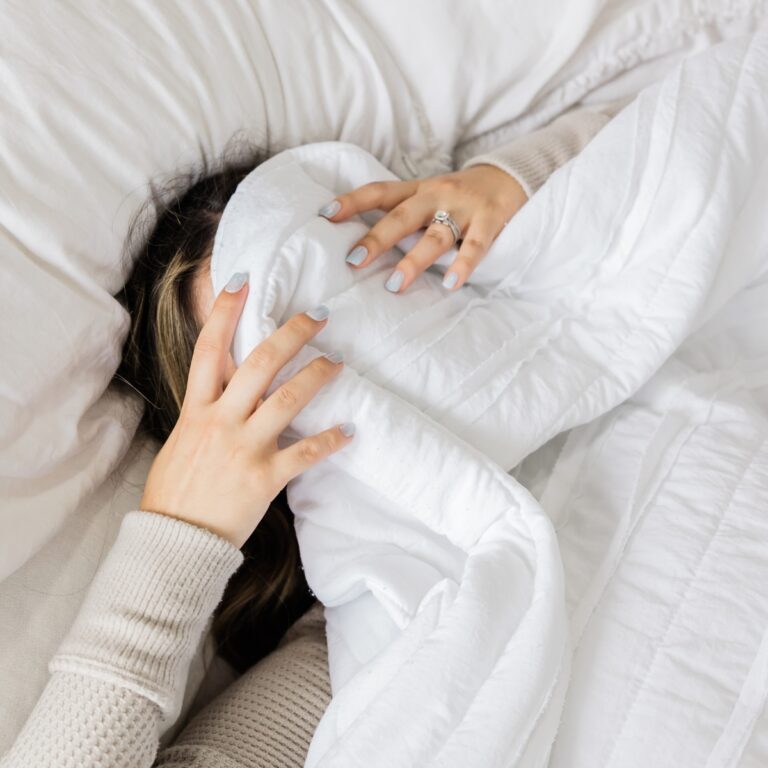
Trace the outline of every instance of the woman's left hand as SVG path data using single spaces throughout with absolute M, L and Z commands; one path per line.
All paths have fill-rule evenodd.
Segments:
M 443 286 L 450 290 L 457 289 L 465 282 L 482 259 L 504 226 L 529 198 L 515 178 L 503 170 L 488 164 L 479 164 L 462 170 L 432 177 L 407 181 L 372 182 L 340 196 L 320 210 L 331 222 L 341 222 L 362 211 L 377 209 L 388 211 L 351 250 L 346 259 L 353 268 L 364 268 L 405 237 L 423 227 L 427 227 L 423 236 L 396 266 L 384 286 L 394 294 L 403 291 L 423 272 L 454 245 L 451 229 L 446 224 L 430 223 L 436 211 L 441 209 L 448 211 L 461 230 L 458 255 L 445 273 Z M 336 214 L 327 214 L 335 200 L 341 205 Z

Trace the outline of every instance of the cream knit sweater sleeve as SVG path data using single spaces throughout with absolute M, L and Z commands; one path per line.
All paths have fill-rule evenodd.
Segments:
M 177 717 L 189 664 L 211 615 L 222 596 L 227 581 L 241 563 L 243 554 L 227 541 L 203 529 L 163 515 L 135 510 L 125 516 L 116 540 L 96 575 L 72 628 L 48 666 L 52 676 L 11 750 L 0 761 L 1 768 L 149 768 L 156 757 L 161 731 Z
M 583 107 L 567 112 L 543 128 L 515 139 L 490 151 L 471 158 L 461 165 L 461 169 L 480 164 L 490 164 L 507 172 L 518 181 L 529 198 L 541 187 L 551 174 L 579 153 L 589 142 L 630 100 L 623 99 L 599 107 Z

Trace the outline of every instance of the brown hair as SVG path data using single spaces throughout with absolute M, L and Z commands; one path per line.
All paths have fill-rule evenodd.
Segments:
M 193 351 L 200 328 L 194 314 L 191 287 L 195 275 L 209 267 L 213 241 L 224 207 L 241 180 L 268 156 L 261 150 L 240 147 L 234 160 L 230 149 L 214 169 L 206 164 L 159 187 L 153 184 L 149 201 L 132 222 L 126 247 L 126 257 L 134 264 L 130 276 L 118 297 L 130 314 L 130 327 L 114 382 L 121 388 L 137 391 L 146 403 L 139 429 L 162 444 L 166 441 L 178 418 L 183 400 Z M 264 518 L 244 546 L 245 561 L 231 579 L 215 616 L 213 628 L 219 652 L 241 672 L 274 648 L 288 627 L 313 603 L 300 563 L 292 515 L 284 489 L 274 500 Z

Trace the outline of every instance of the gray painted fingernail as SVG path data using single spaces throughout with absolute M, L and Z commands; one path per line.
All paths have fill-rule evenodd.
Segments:
M 385 286 L 386 290 L 394 293 L 398 292 L 402 285 L 405 277 L 404 273 L 400 270 L 394 270 L 386 281 Z
M 346 422 L 341 424 L 339 428 L 342 433 L 345 437 L 350 437 L 354 435 L 356 430 L 355 424 L 351 422 Z
M 342 362 L 344 358 L 343 353 L 336 351 L 327 353 L 323 356 L 327 359 L 332 363 L 337 364 Z
M 346 257 L 346 262 L 358 267 L 363 261 L 364 261 L 368 254 L 368 249 L 364 246 L 358 244 Z
M 446 273 L 442 282 L 443 287 L 450 290 L 450 289 L 454 288 L 458 281 L 458 274 L 454 272 Z
M 322 304 L 313 309 L 306 312 L 306 315 L 310 317 L 312 320 L 319 321 L 326 319 L 329 316 L 330 312 L 329 308 L 326 305 Z
M 334 200 L 319 209 L 318 215 L 326 217 L 331 217 L 338 213 L 341 208 L 341 204 L 338 200 Z
M 247 272 L 237 272 L 232 275 L 224 287 L 224 290 L 230 293 L 235 293 L 241 289 L 247 280 L 248 276 Z

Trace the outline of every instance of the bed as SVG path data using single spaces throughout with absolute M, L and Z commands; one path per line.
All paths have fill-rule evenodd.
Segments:
M 4 155 L 0 221 L 3 348 L 0 545 L 0 748 L 9 745 L 47 679 L 45 665 L 67 629 L 123 513 L 137 504 L 153 448 L 133 440 L 141 405 L 108 389 L 128 320 L 113 297 L 129 269 L 121 250 L 129 221 L 146 197 L 148 180 L 167 177 L 204 157 L 215 157 L 239 131 L 274 151 L 311 142 L 339 139 L 362 147 L 402 178 L 445 171 L 462 158 L 542 124 L 573 104 L 632 94 L 663 76 L 683 57 L 756 28 L 763 4 L 614 3 L 604 8 L 590 2 L 558 16 L 556 3 L 541 4 L 524 19 L 537 34 L 521 34 L 521 7 L 487 2 L 469 11 L 457 2 L 437 26 L 438 4 L 305 3 L 181 4 L 130 3 L 116 7 L 8 3 L 4 8 L 0 140 Z M 624 735 L 622 722 L 594 732 L 595 725 L 631 711 L 630 725 L 641 737 L 652 732 L 653 718 L 674 716 L 662 706 L 678 696 L 691 700 L 708 687 L 694 676 L 689 690 L 669 692 L 631 683 L 633 665 L 665 663 L 638 640 L 652 628 L 673 627 L 641 601 L 629 611 L 625 589 L 613 603 L 609 590 L 601 604 L 607 620 L 590 624 L 590 611 L 575 608 L 572 631 L 582 640 L 573 659 L 571 695 L 565 697 L 555 749 L 535 753 L 555 765 L 628 764 L 638 742 L 629 738 L 623 751 L 601 741 L 601 734 Z M 515 475 L 547 508 L 574 573 L 584 572 L 597 547 L 616 540 L 614 522 L 606 518 L 602 543 L 580 535 L 579 516 L 609 505 L 578 467 L 587 450 L 610 456 L 610 440 L 632 421 L 556 437 L 516 468 Z M 768 751 L 765 723 L 765 615 L 758 610 L 738 631 L 747 668 L 739 680 L 717 681 L 731 710 L 729 741 L 709 754 L 710 765 L 763 765 Z M 621 540 L 648 547 L 681 522 L 658 514 L 640 528 L 630 524 Z M 699 579 L 720 580 L 722 558 L 690 564 Z M 764 575 L 757 549 L 754 569 L 739 570 L 742 589 L 755 589 Z M 657 739 L 653 764 L 685 760 L 668 741 Z M 202 678 L 205 657 L 202 649 L 190 674 L 186 698 L 190 703 Z M 487 42 L 489 35 L 502 36 L 499 45 L 474 45 L 472 67 L 458 53 L 464 40 Z M 731 530 L 717 543 L 746 538 L 765 544 L 765 531 L 758 526 L 752 531 Z M 425 34 L 445 64 L 437 71 L 420 51 Z M 706 603 L 690 626 L 711 616 L 730 616 L 725 605 Z M 616 493 L 629 488 L 621 467 L 606 467 L 617 474 Z M 610 693 L 620 688 L 632 701 L 623 709 Z M 686 661 L 685 638 L 672 638 L 674 651 Z M 296 62 L 299 46 L 313 52 L 310 62 Z M 674 581 L 677 551 L 665 554 Z M 627 611 L 640 622 L 632 628 L 622 625 Z M 707 525 L 722 529 L 714 510 Z M 451 98 L 456 92 L 472 94 L 466 101 Z M 508 34 L 526 43 L 510 46 Z

